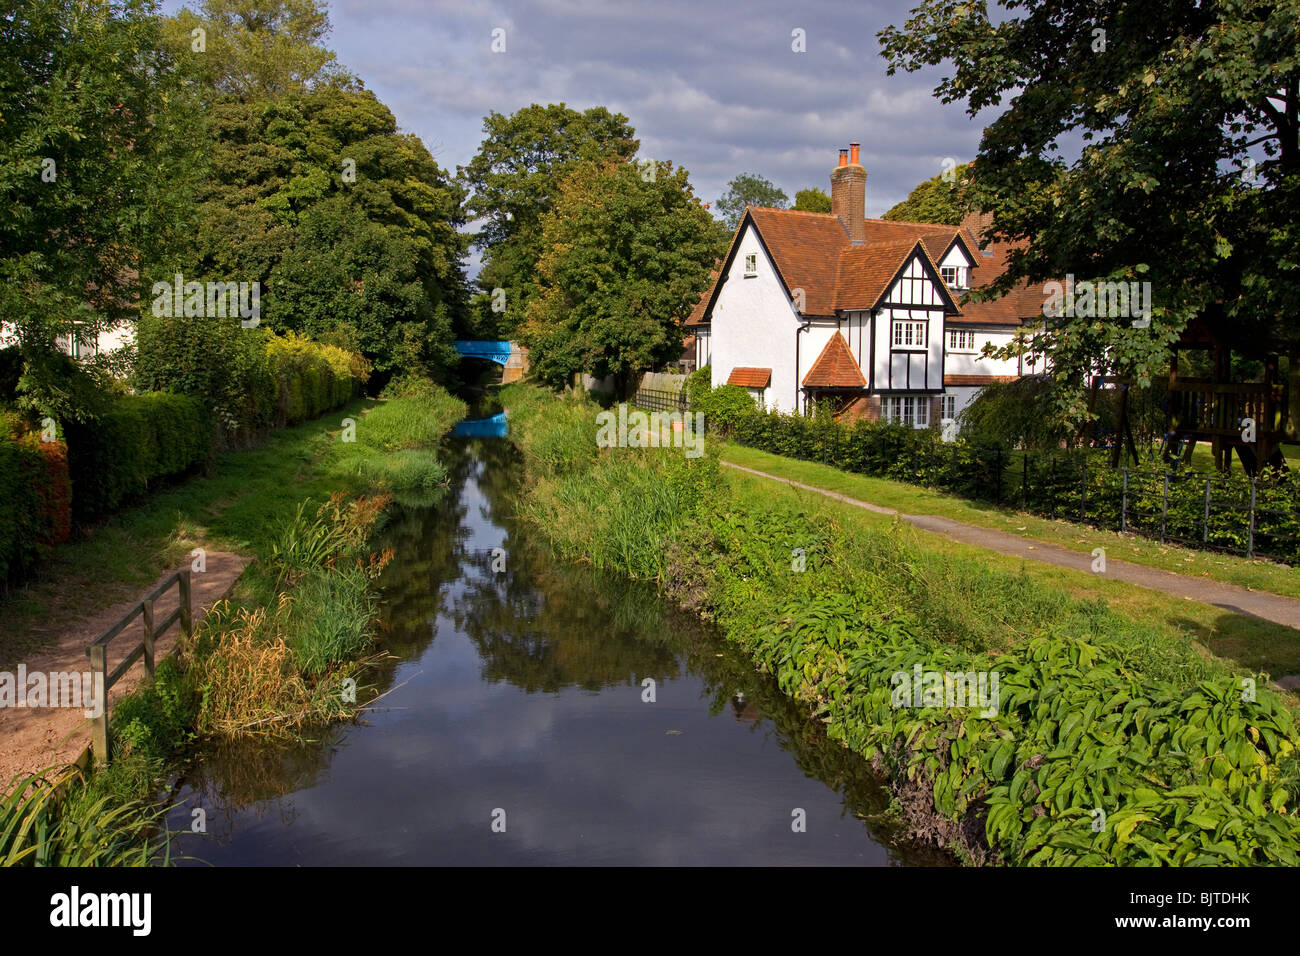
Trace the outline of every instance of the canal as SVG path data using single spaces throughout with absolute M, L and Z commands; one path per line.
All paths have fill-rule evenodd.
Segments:
M 948 857 L 897 842 L 884 792 L 861 758 L 826 739 L 822 729 L 697 618 L 670 607 L 652 587 L 554 559 L 534 529 L 514 516 L 523 468 L 498 409 L 489 409 L 445 439 L 451 487 L 438 507 L 396 507 L 380 542 L 396 554 L 383 576 L 381 650 L 392 656 L 367 674 L 379 697 L 357 722 L 325 728 L 294 743 L 254 741 L 208 748 L 178 782 L 170 825 L 188 832 L 177 849 L 195 862 L 223 865 L 549 865 L 561 864 L 944 865 Z

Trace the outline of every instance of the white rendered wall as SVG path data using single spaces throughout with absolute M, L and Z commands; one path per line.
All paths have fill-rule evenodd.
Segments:
M 797 381 L 795 375 L 795 335 L 801 321 L 787 295 L 773 264 L 764 251 L 751 222 L 741 237 L 729 270 L 715 301 L 711 318 L 711 350 L 712 382 L 715 388 L 726 383 L 732 370 L 737 367 L 771 368 L 772 376 L 765 398 L 767 407 L 789 412 L 794 410 Z M 808 345 L 809 333 L 804 333 L 800 344 L 801 364 L 805 373 L 818 352 L 813 352 L 812 359 L 806 358 L 808 348 L 821 348 Z M 757 255 L 757 276 L 744 278 L 744 262 L 748 255 Z
M 948 348 L 945 360 L 946 366 L 946 374 L 1019 375 L 1019 362 L 1017 358 L 997 359 L 981 357 L 979 353 L 986 344 L 992 343 L 996 348 L 1010 344 L 1014 337 L 1014 332 L 1010 330 L 972 327 L 949 323 L 948 331 L 968 330 L 974 332 L 975 344 L 972 351 L 954 351 Z

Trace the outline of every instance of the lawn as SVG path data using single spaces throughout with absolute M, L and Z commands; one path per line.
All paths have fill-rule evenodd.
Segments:
M 932 514 L 1087 553 L 1098 547 L 1106 548 L 1107 557 L 1300 599 L 1300 570 L 1260 559 L 1252 560 L 1222 553 L 1191 550 L 1128 534 L 1121 534 L 1058 519 L 1049 519 L 984 502 L 976 502 L 912 484 L 848 473 L 822 464 L 792 459 L 729 443 L 721 450 L 723 460 L 914 515 Z

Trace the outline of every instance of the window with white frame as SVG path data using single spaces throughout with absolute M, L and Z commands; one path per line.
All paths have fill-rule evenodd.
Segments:
M 757 406 L 761 410 L 766 410 L 765 399 L 766 388 L 759 388 L 749 387 L 746 390 L 755 401 Z
M 924 321 L 910 321 L 904 320 L 893 322 L 893 346 L 897 348 L 925 348 L 927 344 L 927 333 L 928 323 Z
M 757 254 L 746 254 L 744 261 L 744 273 L 745 277 L 753 277 L 757 275 Z
M 906 395 L 902 396 L 886 396 L 882 402 L 886 420 L 891 423 L 902 424 L 917 428 L 928 427 L 929 421 L 928 396 L 919 396 Z
M 975 352 L 975 332 L 971 330 L 957 329 L 951 329 L 948 333 L 948 340 L 949 350 L 955 352 Z
M 942 279 L 947 286 L 951 288 L 955 288 L 958 280 L 958 271 L 956 266 L 942 266 L 941 271 Z
M 941 396 L 941 420 L 953 420 L 956 416 L 956 395 L 946 395 Z

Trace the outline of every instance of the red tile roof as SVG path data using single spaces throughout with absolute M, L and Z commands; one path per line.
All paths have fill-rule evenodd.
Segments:
M 1039 288 L 1023 283 L 1000 298 L 989 302 L 960 302 L 961 314 L 949 320 L 954 324 L 990 324 L 1016 326 L 1023 324 L 1023 320 L 1041 316 L 1045 297 Z M 985 288 L 1006 271 L 1011 251 L 1026 246 L 1026 242 L 988 244 L 983 240 L 992 222 L 991 214 L 971 213 L 962 221 L 961 228 L 968 237 L 981 246 L 976 254 L 976 268 L 973 273 L 973 290 Z
M 802 381 L 804 387 L 823 388 L 863 388 L 866 384 L 866 380 L 860 368 L 854 359 L 846 341 L 840 332 L 836 331 Z
M 903 238 L 862 244 L 845 250 L 839 255 L 839 270 L 835 305 L 838 310 L 868 310 L 874 308 L 889 290 L 894 278 L 918 248 L 938 278 L 939 269 L 932 255 L 926 249 L 923 240 Z
M 709 283 L 692 309 L 684 323 L 688 327 L 704 324 L 704 314 L 712 295 L 720 273 L 718 268 L 714 268 L 710 275 Z
M 991 246 L 981 251 L 979 244 L 990 217 L 971 215 L 959 226 L 875 219 L 864 220 L 866 242 L 854 246 L 841 220 L 833 214 L 748 206 L 747 211 L 789 292 L 803 289 L 803 315 L 832 316 L 841 311 L 874 308 L 918 244 L 937 275 L 939 261 L 955 240 L 963 243 L 975 262 L 971 275 L 974 290 L 985 287 L 1006 270 L 1011 245 Z M 955 303 L 961 314 L 950 314 L 950 323 L 1021 326 L 1023 320 L 1041 313 L 1042 296 L 1026 285 L 991 303 Z M 710 286 L 693 309 L 685 324 L 693 327 L 710 322 L 709 311 L 721 281 L 721 270 L 715 270 Z
M 791 294 L 802 288 L 804 295 L 803 314 L 833 316 L 839 253 L 850 246 L 848 233 L 839 218 L 831 214 L 752 207 L 747 210 L 757 227 L 764 243 Z
M 736 367 L 732 370 L 727 381 L 727 385 L 736 385 L 748 388 L 765 388 L 769 385 L 771 377 L 771 368 Z

